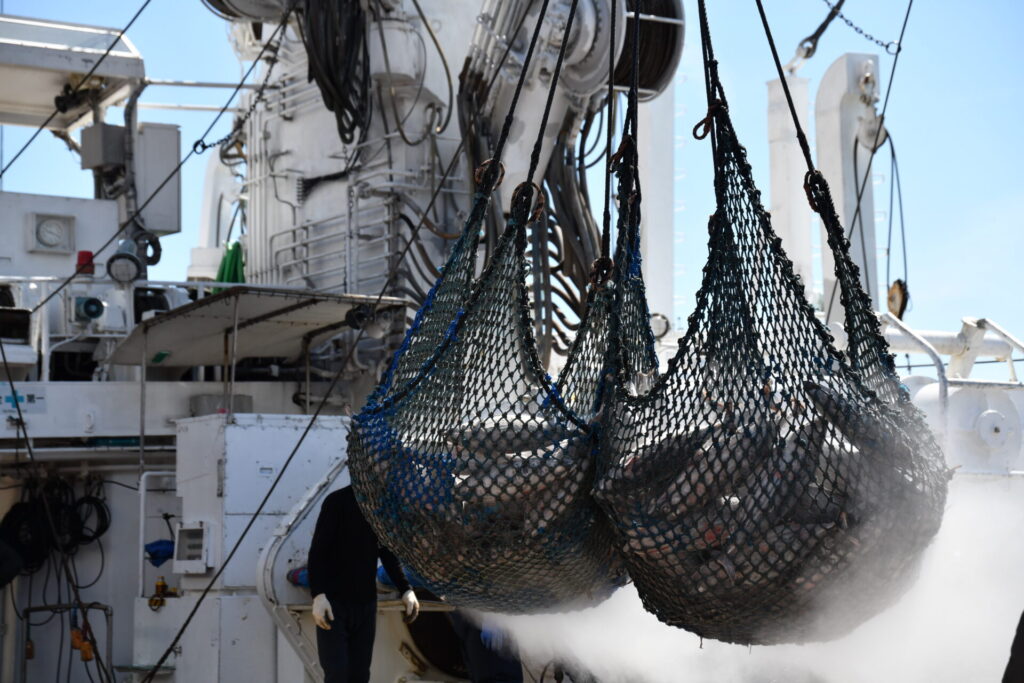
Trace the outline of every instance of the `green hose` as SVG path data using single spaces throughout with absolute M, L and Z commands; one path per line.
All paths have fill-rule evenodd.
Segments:
M 245 283 L 244 266 L 244 260 L 242 246 L 240 242 L 236 241 L 227 247 L 217 272 L 216 281 L 220 282 L 241 283 Z M 212 290 L 213 295 L 223 290 L 222 288 L 216 288 Z

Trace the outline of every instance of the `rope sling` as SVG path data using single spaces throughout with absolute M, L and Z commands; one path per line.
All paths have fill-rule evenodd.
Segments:
M 733 128 L 710 41 L 704 0 L 699 5 L 709 114 L 694 130 L 697 139 L 710 138 L 714 163 L 716 210 L 709 220 L 709 254 L 695 308 L 675 356 L 646 393 L 636 382 L 637 370 L 616 345 L 633 334 L 626 310 L 637 305 L 620 295 L 610 336 L 613 376 L 599 420 L 599 474 L 593 493 L 614 524 L 627 567 L 646 608 L 664 622 L 709 638 L 747 645 L 835 638 L 877 613 L 913 581 L 923 551 L 940 527 L 948 479 L 941 449 L 900 385 L 831 200 L 827 184 L 808 159 L 807 194 L 826 227 L 846 312 L 847 354 L 841 354 L 809 303 L 764 209 L 745 154 Z M 629 256 L 616 265 L 618 279 L 627 278 L 638 269 Z M 638 224 L 639 211 L 625 216 Z
M 548 5 L 544 0 L 509 112 L 491 160 L 480 167 L 472 211 L 440 277 L 418 313 L 389 370 L 352 424 L 347 455 L 357 500 L 381 542 L 424 579 L 429 588 L 457 606 L 510 613 L 549 611 L 584 605 L 603 599 L 625 581 L 625 572 L 614 545 L 611 528 L 589 495 L 594 477 L 594 444 L 590 424 L 572 408 L 592 411 L 605 355 L 604 332 L 592 328 L 610 317 L 587 313 L 584 328 L 564 380 L 558 386 L 545 372 L 538 358 L 528 289 L 527 228 L 532 221 L 543 219 L 543 207 L 533 203 L 535 173 L 548 117 L 578 1 L 572 2 L 527 178 L 513 193 L 509 219 L 481 276 L 473 280 L 478 238 L 492 191 L 500 176 L 500 158 Z

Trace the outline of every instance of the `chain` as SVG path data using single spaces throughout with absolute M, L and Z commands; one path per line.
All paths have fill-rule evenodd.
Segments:
M 839 11 L 838 6 L 830 0 L 822 0 L 832 10 L 833 14 L 843 21 L 846 25 L 864 38 L 882 48 L 890 55 L 896 55 L 900 50 L 900 44 L 896 41 L 885 42 L 868 33 L 854 23 Z M 840 1 L 839 5 L 843 4 Z
M 197 154 L 202 154 L 208 149 L 221 146 L 229 141 L 238 133 L 251 117 L 259 103 L 264 100 L 265 91 L 268 86 L 274 67 L 278 60 L 276 55 L 284 39 L 283 35 L 281 39 L 266 58 L 268 65 L 267 71 L 261 84 L 254 94 L 248 108 L 241 117 L 236 119 L 231 131 L 221 138 L 209 143 L 202 139 L 197 140 L 193 146 L 193 151 Z

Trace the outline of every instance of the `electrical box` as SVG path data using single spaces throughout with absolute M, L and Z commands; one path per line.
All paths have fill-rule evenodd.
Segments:
M 81 169 L 108 169 L 123 165 L 125 153 L 124 141 L 125 127 L 101 123 L 84 128 L 81 133 Z
M 184 522 L 178 525 L 175 531 L 175 545 L 173 563 L 173 571 L 177 574 L 205 574 L 209 569 L 208 561 L 209 543 L 209 527 L 201 521 L 196 522 Z
M 159 236 L 180 232 L 181 174 L 175 171 L 180 159 L 180 131 L 178 126 L 170 124 L 144 123 L 139 126 L 136 136 L 135 155 L 135 181 L 139 206 L 146 202 L 167 178 L 173 173 L 173 177 L 160 189 L 141 212 L 141 218 L 146 228 Z

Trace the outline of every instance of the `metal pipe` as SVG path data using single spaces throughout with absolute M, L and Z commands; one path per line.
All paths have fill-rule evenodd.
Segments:
M 144 472 L 139 479 L 139 502 L 138 561 L 138 597 L 145 597 L 144 590 L 144 570 L 145 556 L 144 552 L 145 540 L 146 504 L 147 494 L 146 482 L 149 477 L 164 476 L 175 476 L 176 472 L 167 470 L 159 471 L 154 471 Z
M 879 316 L 883 323 L 894 326 L 916 342 L 920 350 L 924 351 L 931 359 L 935 367 L 939 386 L 940 416 L 939 423 L 941 428 L 940 441 L 944 446 L 947 426 L 949 379 L 947 378 L 944 365 L 939 354 L 933 346 L 901 321 L 890 313 L 886 312 Z
M 227 404 L 228 418 L 229 423 L 233 418 L 233 394 L 236 376 L 237 354 L 237 344 L 239 320 L 239 306 L 241 297 L 235 296 L 232 331 L 232 341 L 230 363 L 230 376 L 228 388 L 228 400 Z
M 977 324 L 984 329 L 989 329 L 1019 351 L 1024 353 L 1024 343 L 1011 334 L 1001 326 L 994 322 L 987 319 L 978 319 Z M 1011 352 L 1007 357 L 1010 378 L 1013 383 L 1017 381 L 1016 369 L 1013 363 Z
M 147 78 L 143 81 L 148 85 L 189 87 L 210 88 L 217 88 L 232 89 L 236 88 L 252 90 L 256 90 L 260 88 L 261 84 L 251 83 L 244 83 L 240 85 L 237 83 L 215 82 L 160 79 Z M 276 89 L 281 86 L 271 84 L 266 84 L 265 89 Z
M 140 372 L 139 422 L 139 447 L 138 445 L 139 457 L 138 468 L 140 480 L 144 473 L 145 469 L 145 420 L 146 398 L 146 382 L 148 355 L 148 327 L 143 327 Z
M 69 464 L 50 466 L 46 471 L 77 476 L 86 473 L 128 473 L 137 471 L 137 464 L 133 461 L 127 461 L 120 464 L 112 463 L 97 465 L 87 463 L 80 463 L 80 456 L 75 461 L 68 461 Z M 11 464 L 0 465 L 0 476 L 16 477 L 23 475 L 25 471 L 23 467 L 10 466 Z M 149 467 L 157 467 L 157 464 L 150 464 Z M 52 461 L 40 460 L 40 462 L 56 462 Z M 161 467 L 168 463 L 161 463 Z
M 659 23 L 675 25 L 682 27 L 685 26 L 685 21 L 682 19 L 675 18 L 643 13 L 637 13 L 633 11 L 626 12 L 626 18 L 638 18 L 642 21 L 646 21 L 654 23 Z
M 1024 353 L 1024 342 L 1018 339 L 998 324 L 988 319 L 982 318 L 977 321 L 977 324 L 982 327 L 991 330 L 1007 342 L 1021 352 Z
M 223 109 L 219 106 L 213 105 L 185 104 L 161 103 L 144 103 L 140 102 L 135 106 L 139 109 L 169 110 L 186 111 L 219 112 Z M 242 113 L 243 109 L 235 107 L 224 108 L 224 112 L 235 113 Z
M 48 307 L 44 307 L 40 312 L 40 351 L 42 358 L 42 364 L 41 381 L 46 382 L 50 381 L 50 348 L 49 344 L 50 334 L 50 317 Z M 49 294 L 50 286 L 44 283 L 41 287 L 41 292 L 44 296 L 39 300 L 44 300 Z M 61 301 L 66 304 L 66 300 L 62 298 Z
M 968 344 L 961 334 L 947 331 L 916 330 L 916 336 L 926 341 L 941 354 L 952 356 L 958 355 L 967 351 Z M 992 357 L 1000 359 L 1006 358 L 1012 351 L 1011 345 L 995 334 L 985 336 L 976 349 L 978 356 Z M 885 336 L 892 351 L 907 352 L 915 352 L 920 348 L 915 339 L 905 334 L 902 330 L 886 330 Z
M 1024 382 L 1005 381 L 954 378 L 948 380 L 950 386 L 993 388 L 1012 390 L 1017 390 L 1024 389 Z

